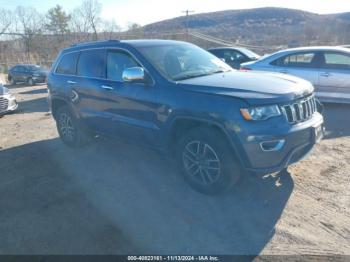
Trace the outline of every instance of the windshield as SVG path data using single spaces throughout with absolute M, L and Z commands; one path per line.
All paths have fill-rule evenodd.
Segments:
M 184 44 L 161 45 L 140 47 L 139 50 L 161 74 L 167 78 L 175 81 L 198 77 L 233 70 L 232 68 L 210 53 L 194 45 L 184 43 Z
M 35 65 L 31 65 L 27 68 L 29 68 L 29 70 L 34 71 L 38 71 L 43 69 L 39 66 Z
M 259 57 L 261 56 L 256 53 L 250 50 L 244 48 L 244 50 L 242 47 L 241 51 L 250 58 L 254 58 L 256 59 L 261 58 Z

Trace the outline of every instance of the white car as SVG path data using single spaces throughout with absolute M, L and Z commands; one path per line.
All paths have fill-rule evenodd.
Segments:
M 14 95 L 11 93 L 9 89 L 4 86 L 2 81 L 0 77 L 0 115 L 16 110 L 18 106 L 17 102 Z
M 259 60 L 242 64 L 240 69 L 250 70 L 269 71 L 293 75 L 308 80 L 314 85 L 317 97 L 323 102 L 342 103 L 350 103 L 350 49 L 343 47 L 302 47 L 300 48 L 296 48 L 284 50 L 265 57 Z

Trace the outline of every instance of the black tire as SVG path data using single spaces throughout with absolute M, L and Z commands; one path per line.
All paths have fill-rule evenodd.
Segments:
M 193 189 L 201 193 L 212 195 L 227 192 L 230 188 L 237 183 L 242 173 L 242 169 L 235 155 L 233 150 L 227 140 L 222 133 L 213 128 L 207 128 L 201 127 L 199 128 L 191 129 L 178 141 L 176 153 L 177 160 L 185 179 Z M 199 150 L 198 155 L 195 153 Z M 214 161 L 216 157 L 218 161 Z
M 10 82 L 11 87 L 12 86 L 16 85 L 16 82 L 12 76 L 9 80 Z
M 88 135 L 87 131 L 83 130 L 78 120 L 72 112 L 68 106 L 61 106 L 57 111 L 55 115 L 57 129 L 61 139 L 67 145 L 71 147 L 80 147 L 85 145 L 91 141 L 91 136 Z
M 35 81 L 31 78 L 29 78 L 28 77 L 27 82 L 30 86 L 34 86 L 35 85 Z

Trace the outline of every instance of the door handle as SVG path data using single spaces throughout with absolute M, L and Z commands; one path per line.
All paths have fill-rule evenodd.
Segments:
M 69 84 L 73 84 L 71 85 L 76 84 L 76 82 L 69 80 L 66 82 Z
M 327 72 L 325 72 L 320 74 L 322 75 L 320 76 L 327 77 L 331 76 L 331 74 Z
M 102 85 L 101 88 L 107 90 L 113 90 L 113 87 L 105 85 Z
M 288 72 L 288 70 L 281 70 L 278 72 L 285 74 L 289 73 Z

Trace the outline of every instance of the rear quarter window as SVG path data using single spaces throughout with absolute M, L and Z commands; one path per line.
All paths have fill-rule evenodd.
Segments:
M 76 69 L 77 61 L 79 56 L 79 52 L 72 52 L 74 53 L 70 53 L 63 55 L 57 67 L 56 72 L 57 73 L 59 74 L 74 75 L 76 74 Z

